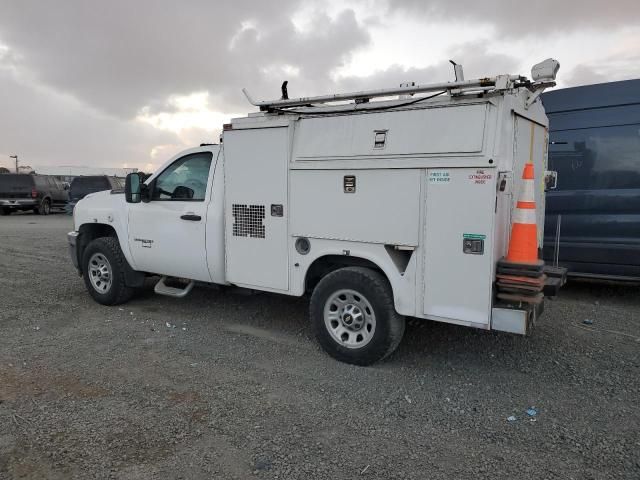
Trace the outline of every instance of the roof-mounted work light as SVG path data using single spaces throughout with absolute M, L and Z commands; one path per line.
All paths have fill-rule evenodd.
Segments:
M 531 77 L 534 82 L 551 82 L 555 81 L 557 73 L 560 67 L 559 61 L 549 58 L 533 66 L 531 72 Z

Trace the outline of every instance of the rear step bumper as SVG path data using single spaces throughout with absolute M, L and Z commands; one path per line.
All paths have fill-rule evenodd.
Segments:
M 510 302 L 498 301 L 492 309 L 491 322 L 491 329 L 511 333 L 522 335 L 527 335 L 535 324 L 537 319 L 541 316 L 544 310 L 544 301 L 537 304 L 524 302 Z M 545 297 L 553 297 L 557 295 L 559 290 L 564 286 L 567 280 L 567 269 L 563 267 L 555 267 L 545 265 L 542 270 L 545 279 L 543 289 L 543 293 Z
M 505 303 L 499 303 L 492 308 L 491 325 L 491 329 L 493 330 L 522 335 L 528 335 L 535 324 L 537 319 L 543 314 L 544 308 L 544 301 L 536 305 L 532 304 L 523 304 L 517 308 L 512 305 Z

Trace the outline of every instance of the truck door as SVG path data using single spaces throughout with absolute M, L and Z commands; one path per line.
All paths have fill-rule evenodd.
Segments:
M 205 239 L 205 220 L 211 189 L 207 187 L 211 185 L 213 152 L 207 151 L 188 154 L 178 158 L 168 166 L 149 184 L 151 200 L 147 203 L 129 204 L 129 244 L 136 270 L 164 275 L 209 282 L 211 278 L 207 266 Z
M 289 146 L 288 127 L 224 131 L 225 177 L 225 191 L 226 259 L 227 281 L 237 284 L 279 290 L 288 290 L 288 248 L 287 244 L 288 192 L 288 158 Z

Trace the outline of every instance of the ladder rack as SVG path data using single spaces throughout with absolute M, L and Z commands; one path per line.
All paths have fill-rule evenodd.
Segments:
M 359 102 L 365 102 L 373 98 L 382 97 L 440 91 L 447 91 L 480 88 L 484 89 L 493 87 L 497 90 L 513 87 L 514 82 L 526 79 L 516 75 L 504 75 L 506 76 L 489 77 L 480 79 L 419 85 L 345 93 L 310 97 L 302 97 L 291 99 L 281 99 L 266 101 L 257 101 L 251 97 L 247 89 L 243 88 L 243 92 L 251 104 L 258 107 L 262 110 L 267 110 L 275 108 L 285 108 L 305 106 L 312 104 L 320 104 L 352 100 Z
M 410 95 L 418 93 L 446 91 L 453 95 L 458 95 L 465 91 L 481 90 L 486 91 L 504 91 L 512 88 L 527 87 L 531 93 L 527 101 L 527 107 L 535 101 L 544 89 L 550 86 L 555 86 L 555 79 L 560 65 L 557 60 L 549 58 L 531 67 L 532 82 L 523 76 L 515 75 L 501 75 L 470 80 L 464 80 L 463 67 L 451 60 L 456 78 L 455 82 L 445 82 L 421 85 L 406 85 L 394 88 L 381 89 L 310 97 L 288 98 L 286 80 L 282 85 L 282 98 L 268 101 L 255 101 L 246 89 L 242 89 L 249 102 L 253 105 L 259 107 L 261 111 L 265 111 L 295 107 L 306 107 L 321 104 L 353 100 L 357 103 L 367 103 L 371 98 L 401 95 Z

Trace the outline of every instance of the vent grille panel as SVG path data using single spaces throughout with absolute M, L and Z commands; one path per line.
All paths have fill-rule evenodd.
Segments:
M 265 238 L 265 227 L 264 223 L 265 215 L 265 205 L 232 204 L 232 211 L 234 219 L 233 228 L 233 236 L 257 238 Z

